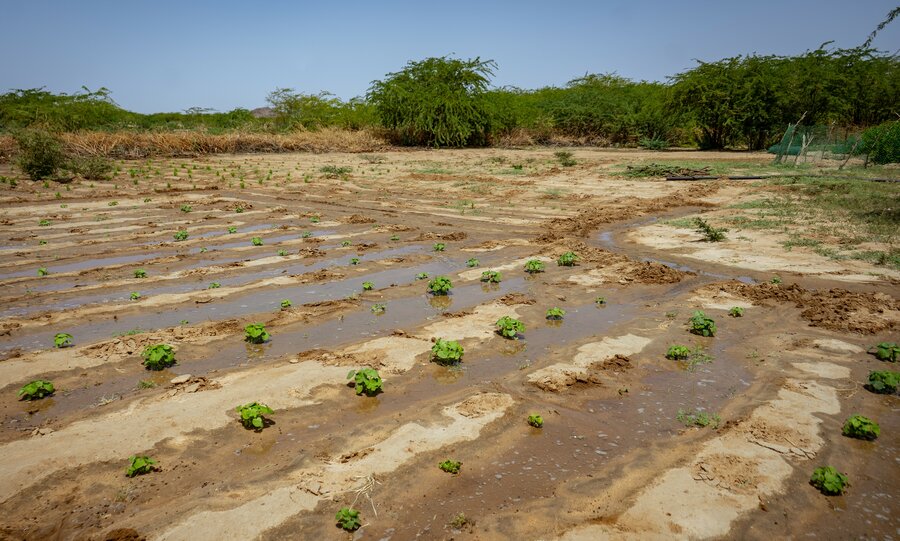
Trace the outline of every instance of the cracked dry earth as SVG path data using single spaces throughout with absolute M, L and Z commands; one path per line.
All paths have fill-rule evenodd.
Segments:
M 775 241 L 710 246 L 660 220 L 714 212 L 766 188 L 733 181 L 682 183 L 618 177 L 622 164 L 655 156 L 645 152 L 575 150 L 576 167 L 558 167 L 550 150 L 391 151 L 374 157 L 346 154 L 241 155 L 122 163 L 115 179 L 46 187 L 23 180 L 0 197 L 3 242 L 0 254 L 0 539 L 374 539 L 762 539 L 798 537 L 896 539 L 900 530 L 897 396 L 869 394 L 862 385 L 870 370 L 887 368 L 865 351 L 878 341 L 897 341 L 900 312 L 897 276 L 859 261 L 833 261 L 796 250 L 787 256 Z M 849 475 L 852 487 L 844 496 L 824 497 L 807 483 L 813 468 L 829 463 Z M 879 421 L 883 435 L 872 442 L 841 437 L 841 424 L 855 412 Z M 384 377 L 384 393 L 358 397 L 347 383 L 347 371 L 373 367 Z M 157 342 L 174 346 L 178 363 L 158 373 L 143 369 L 140 352 Z M 275 409 L 259 433 L 242 428 L 234 408 L 256 400 Z M 458 340 L 466 351 L 458 367 L 431 363 L 432 340 Z M 43 400 L 17 401 L 18 388 L 35 379 L 51 380 L 58 391 Z M 701 309 L 718 323 L 715 338 L 688 334 L 686 320 Z M 130 455 L 152 455 L 161 469 L 132 479 L 124 475 Z M 359 510 L 363 527 L 351 534 L 336 527 L 335 512 L 348 505 Z M 527 327 L 516 341 L 496 335 L 494 324 L 501 316 L 518 317 Z M 675 418 L 679 411 L 717 414 L 718 426 L 686 427 Z M 686 160 L 767 161 L 765 155 L 681 153 Z M 698 362 L 669 361 L 664 354 L 672 343 L 704 350 Z M 452 279 L 450 296 L 429 296 L 420 273 Z M 256 346 L 243 342 L 244 325 L 264 322 L 272 340 Z M 580 256 L 575 267 L 558 266 L 555 259 L 568 250 Z M 57 331 L 73 334 L 73 347 L 53 349 Z M 446 458 L 463 462 L 459 474 L 437 468 Z M 484 269 L 502 273 L 500 284 L 479 282 Z M 523 271 L 529 258 L 546 262 L 542 274 Z M 326 178 L 322 166 L 349 167 L 343 177 Z M 551 306 L 567 311 L 560 322 L 544 318 Z M 534 412 L 545 419 L 541 430 L 525 423 Z M 746 308 L 740 319 L 726 315 L 733 305 Z M 186 241 L 172 240 L 178 229 L 189 232 Z M 780 286 L 767 283 L 775 272 L 785 280 Z

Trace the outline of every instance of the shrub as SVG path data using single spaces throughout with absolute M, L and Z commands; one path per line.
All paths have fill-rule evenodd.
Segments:
M 744 309 L 741 307 L 736 306 L 731 308 L 730 307 L 728 314 L 732 317 L 742 317 L 744 313 Z
M 877 423 L 866 417 L 859 415 L 851 415 L 845 422 L 842 428 L 842 434 L 849 437 L 867 440 L 875 440 L 880 434 L 880 428 Z
M 498 334 L 508 339 L 515 339 L 519 333 L 524 333 L 525 327 L 522 322 L 509 316 L 504 316 L 496 322 Z
M 69 347 L 73 345 L 73 336 L 67 333 L 57 333 L 54 337 L 54 347 L 58 348 L 62 348 Z
M 361 525 L 359 518 L 359 511 L 346 507 L 339 510 L 336 515 L 335 518 L 339 527 L 347 531 L 356 531 Z
M 77 158 L 70 161 L 68 166 L 71 170 L 87 180 L 108 180 L 116 168 L 111 161 L 106 158 L 97 156 Z
M 254 344 L 262 344 L 270 339 L 270 335 L 266 330 L 264 324 L 259 323 L 256 323 L 245 326 L 245 341 Z
M 135 278 L 146 278 L 147 276 L 147 272 L 143 269 L 136 269 L 133 274 Z
M 554 155 L 560 164 L 565 167 L 570 167 L 576 165 L 577 163 L 573 156 L 572 152 L 566 151 L 558 151 L 554 153 Z
M 709 426 L 713 428 L 717 428 L 721 419 L 718 414 L 714 413 L 711 414 L 703 411 L 686 412 L 682 409 L 679 409 L 676 416 L 676 420 L 680 422 L 685 426 L 689 427 L 694 426 L 701 428 Z
M 882 342 L 875 346 L 874 351 L 870 351 L 877 359 L 883 361 L 896 362 L 900 354 L 900 346 L 892 342 Z
M 557 262 L 559 266 L 574 266 L 576 262 L 579 258 L 574 252 L 569 251 L 564 253 L 558 258 Z
M 142 353 L 143 360 L 142 364 L 149 370 L 162 370 L 176 364 L 174 349 L 171 345 L 165 344 L 155 344 L 157 345 L 147 346 Z
M 258 431 L 263 429 L 265 425 L 265 421 L 264 414 L 273 414 L 274 412 L 271 408 L 264 404 L 253 402 L 236 407 L 236 411 L 240 413 L 240 421 L 245 428 L 257 430 Z
M 383 380 L 375 369 L 368 368 L 364 368 L 357 370 L 351 370 L 346 377 L 354 380 L 355 391 L 357 395 L 365 394 L 372 397 L 382 391 Z
M 467 267 L 471 267 L 470 268 L 479 266 L 480 262 L 477 258 L 469 258 L 466 263 Z
M 159 469 L 157 461 L 147 456 L 133 456 L 129 458 L 130 464 L 126 471 L 126 476 L 131 478 L 140 475 L 147 474 Z
M 718 242 L 726 239 L 725 233 L 729 230 L 725 228 L 715 228 L 710 225 L 704 220 L 702 218 L 696 217 L 694 220 L 696 230 L 704 236 L 704 240 L 710 242 Z
M 870 159 L 877 164 L 881 164 L 896 163 L 900 162 L 900 121 L 892 120 L 866 129 L 862 134 L 862 144 L 861 149 L 862 153 L 868 154 Z
M 544 422 L 542 416 L 537 414 L 530 414 L 527 419 L 527 423 L 531 426 L 537 428 L 542 428 Z
M 682 360 L 686 359 L 690 356 L 691 352 L 689 348 L 685 346 L 679 345 L 673 345 L 668 348 L 665 357 L 671 360 Z
M 544 272 L 545 268 L 545 264 L 541 260 L 535 259 L 531 259 L 526 262 L 524 268 L 525 272 L 532 274 L 533 273 L 537 273 Z
M 35 380 L 22 387 L 18 393 L 20 400 L 37 400 L 51 395 L 56 391 L 53 385 L 50 381 L 44 380 Z
M 259 237 L 253 237 L 251 240 L 252 245 L 255 246 L 260 246 L 263 244 L 263 240 Z
M 173 236 L 174 240 L 177 241 L 183 241 L 187 239 L 189 235 L 187 231 L 185 230 L 178 230 Z
M 464 351 L 463 347 L 456 341 L 445 340 L 438 338 L 432 348 L 432 357 L 435 362 L 444 365 L 458 363 L 462 358 Z
M 703 336 L 710 337 L 714 336 L 717 329 L 714 321 L 708 317 L 701 311 L 696 311 L 690 319 L 689 324 L 691 333 Z
M 442 276 L 438 276 L 431 280 L 428 285 L 428 290 L 435 295 L 446 295 L 452 290 L 452 284 L 449 278 Z
M 638 143 L 639 146 L 645 149 L 650 150 L 663 150 L 668 149 L 669 145 L 668 141 L 664 139 L 654 138 L 641 138 Z
M 845 491 L 845 487 L 849 486 L 848 477 L 844 474 L 837 471 L 834 467 L 828 466 L 815 468 L 810 480 L 810 484 L 820 490 L 823 494 L 830 495 L 840 495 Z
M 502 277 L 501 273 L 492 270 L 488 270 L 483 272 L 480 278 L 481 282 L 498 283 L 502 281 Z
M 562 308 L 554 307 L 547 310 L 546 315 L 546 319 L 553 320 L 561 320 L 564 318 L 565 312 Z
M 868 384 L 865 386 L 871 391 L 880 394 L 891 394 L 895 393 L 900 382 L 900 372 L 886 371 L 871 371 L 868 377 Z
M 374 289 L 374 284 L 370 281 L 366 281 L 362 283 L 362 287 L 363 291 L 370 291 Z
M 439 467 L 442 471 L 453 474 L 458 474 L 460 470 L 462 464 L 460 461 L 456 461 L 448 459 L 440 463 Z
M 46 131 L 36 130 L 26 130 L 15 135 L 14 137 L 19 149 L 18 153 L 17 164 L 28 177 L 33 180 L 41 180 L 55 176 L 58 170 L 64 167 L 66 161 L 62 142 L 57 136 Z

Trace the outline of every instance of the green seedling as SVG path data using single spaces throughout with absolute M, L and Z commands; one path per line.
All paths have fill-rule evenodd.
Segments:
M 479 266 L 480 262 L 477 258 L 471 258 L 467 260 L 466 265 L 471 268 Z
M 205 253 L 209 250 L 205 247 L 201 247 L 199 250 L 199 253 Z
M 850 417 L 846 420 L 842 428 L 842 434 L 849 437 L 866 440 L 875 440 L 880 434 L 880 428 L 877 423 L 866 417 L 857 414 Z
M 482 272 L 481 279 L 480 277 L 481 282 L 492 283 L 498 283 L 502 281 L 502 277 L 501 273 L 491 270 Z
M 37 271 L 37 275 L 40 277 L 46 276 L 50 273 L 46 267 L 40 267 Z
M 561 320 L 565 317 L 565 312 L 562 308 L 554 307 L 547 310 L 546 315 L 546 319 L 551 320 Z
M 445 244 L 443 243 L 435 243 L 433 246 L 433 251 L 440 252 L 445 251 Z
M 595 304 L 600 305 L 605 305 L 607 302 L 605 298 L 606 297 L 598 296 L 595 300 Z
M 48 243 L 48 241 L 44 240 L 40 240 L 39 243 L 39 245 L 47 245 Z
M 182 205 L 180 208 L 181 212 L 186 213 L 188 213 L 192 211 L 192 207 L 189 205 Z
M 44 398 L 53 394 L 56 391 L 53 385 L 50 381 L 42 380 L 35 380 L 22 387 L 18 393 L 19 400 L 35 400 Z
M 338 526 L 343 529 L 351 532 L 357 530 L 361 526 L 361 522 L 359 519 L 359 511 L 352 508 L 340 508 L 335 517 Z
M 185 230 L 178 230 L 173 236 L 174 240 L 177 241 L 183 241 L 187 239 L 189 235 L 187 231 Z
M 564 253 L 558 258 L 557 262 L 559 266 L 574 266 L 579 258 L 574 252 L 569 251 Z
M 157 385 L 154 381 L 150 380 L 140 380 L 137 386 L 138 389 L 147 389 L 156 387 Z
M 530 414 L 527 419 L 527 423 L 531 426 L 535 428 L 542 428 L 544 422 L 542 416 L 537 414 Z
M 372 313 L 378 315 L 383 314 L 386 310 L 386 305 L 382 303 L 377 303 L 372 305 L 371 310 Z
M 292 302 L 291 301 L 287 299 L 283 299 L 280 303 L 281 308 L 284 309 L 290 308 L 292 306 Z
M 262 415 L 275 413 L 271 408 L 264 404 L 256 402 L 246 404 L 236 407 L 236 411 L 240 414 L 240 421 L 245 428 L 260 431 L 265 427 L 266 420 Z
M 254 344 L 262 344 L 270 339 L 270 335 L 266 330 L 264 324 L 258 323 L 250 324 L 245 327 L 245 341 Z
M 284 250 L 279 250 L 277 253 L 278 256 L 285 257 L 289 255 L 288 251 Z
M 133 275 L 134 273 L 134 278 L 146 278 L 147 276 L 147 272 L 143 269 L 135 269 Z
M 736 306 L 731 308 L 730 307 L 728 314 L 732 317 L 743 317 L 744 312 L 744 308 Z
M 728 229 L 722 228 L 714 228 L 701 218 L 698 217 L 694 219 L 694 223 L 697 232 L 701 233 L 704 237 L 704 240 L 708 242 L 719 242 L 726 239 L 725 233 L 728 232 Z
M 320 221 L 320 217 L 318 216 L 314 216 L 310 217 L 310 222 L 313 223 L 319 223 Z
M 226 230 L 229 234 L 233 234 L 237 232 L 237 228 L 235 227 L 230 227 Z
M 524 333 L 525 327 L 522 322 L 509 316 L 502 316 L 496 323 L 497 329 L 497 333 L 508 339 L 513 339 L 517 338 L 519 333 Z
M 543 261 L 536 259 L 531 259 L 526 262 L 524 268 L 525 272 L 531 274 L 545 272 L 545 265 Z
M 429 279 L 429 274 L 424 272 L 416 274 L 416 279 L 419 280 Z
M 448 365 L 457 363 L 461 361 L 464 351 L 463 347 L 456 341 L 446 340 L 438 338 L 435 342 L 432 348 L 432 360 L 437 363 L 443 365 Z
M 458 474 L 460 470 L 462 464 L 460 461 L 456 461 L 448 459 L 440 463 L 439 467 L 442 471 L 453 474 Z
M 449 278 L 442 276 L 438 276 L 431 280 L 428 285 L 428 291 L 435 295 L 448 295 L 452 288 L 452 284 Z
M 351 244 L 351 242 L 347 240 L 343 241 L 341 243 L 342 248 L 343 247 L 349 247 Z
M 138 292 L 131 292 L 130 295 L 130 300 L 135 301 L 135 300 L 139 300 L 141 298 L 141 294 Z
M 259 237 L 253 237 L 251 240 L 251 244 L 254 246 L 260 246 L 263 244 L 263 240 Z
M 69 347 L 73 345 L 73 335 L 66 333 L 57 333 L 54 337 L 54 347 L 58 348 L 62 348 Z
M 778 285 L 782 284 L 783 282 L 781 278 L 782 277 L 775 275 L 770 281 L 771 284 Z
M 237 206 L 235 209 L 235 212 L 238 213 L 243 213 L 245 209 L 241 206 Z M 245 187 L 243 181 L 241 183 L 241 188 L 243 188 Z
M 370 291 L 374 289 L 374 284 L 370 281 L 366 281 L 362 283 L 362 287 L 363 291 Z
M 382 391 L 383 380 L 375 369 L 368 368 L 364 368 L 357 370 L 352 370 L 348 372 L 347 379 L 354 379 L 355 391 L 357 395 L 361 395 L 374 396 Z
M 159 469 L 157 461 L 147 456 L 133 456 L 129 458 L 130 464 L 126 471 L 125 475 L 130 478 L 135 476 L 147 474 Z
M 350 264 L 353 265 L 358 265 L 360 261 L 361 260 L 357 257 L 354 257 L 350 259 Z
M 900 346 L 892 342 L 883 342 L 878 344 L 874 347 L 874 351 L 870 351 L 877 359 L 883 361 L 896 362 L 900 356 Z
M 212 282 L 208 285 L 207 289 L 217 289 L 221 287 L 221 284 L 217 282 Z
M 50 220 L 44 219 L 43 219 L 39 221 L 39 226 L 45 227 L 51 225 L 51 224 Z
M 174 349 L 171 345 L 165 344 L 155 344 L 157 345 L 147 346 L 142 353 L 143 360 L 142 364 L 149 370 L 162 370 L 174 365 L 177 361 L 175 357 Z
M 689 358 L 691 351 L 688 347 L 680 345 L 673 345 L 668 348 L 665 357 L 671 360 L 684 360 Z
M 868 383 L 865 387 L 871 391 L 880 394 L 894 394 L 897 390 L 898 385 L 900 385 L 900 372 L 888 371 L 871 371 L 868 377 Z
M 849 485 L 848 477 L 831 466 L 817 467 L 813 473 L 810 480 L 810 484 L 826 495 L 841 495 Z
M 692 413 L 679 409 L 676 416 L 676 420 L 677 420 L 687 427 L 694 426 L 702 428 L 709 426 L 712 428 L 717 428 L 720 421 L 719 415 L 715 413 L 710 414 L 703 411 L 696 411 Z
M 689 322 L 689 330 L 691 333 L 707 337 L 711 337 L 715 335 L 717 329 L 714 321 L 708 317 L 701 311 L 695 311 Z
M 392 235 L 389 239 L 389 240 L 394 241 L 399 241 L 400 239 L 400 237 L 396 235 Z
M 312 233 L 308 231 L 302 234 L 301 237 L 302 238 L 304 239 L 312 237 Z

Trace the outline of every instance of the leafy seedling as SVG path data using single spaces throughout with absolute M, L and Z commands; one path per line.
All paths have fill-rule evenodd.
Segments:
M 335 519 L 337 522 L 337 526 L 347 531 L 354 531 L 360 528 L 361 522 L 359 519 L 359 511 L 352 508 L 345 507 L 340 509 L 337 513 Z
M 343 241 L 341 243 L 342 248 L 343 247 L 347 247 L 351 245 L 351 242 L 347 240 Z
M 46 219 L 43 219 L 39 221 L 39 226 L 45 227 L 51 225 L 51 223 L 50 221 Z
M 736 306 L 731 308 L 730 307 L 729 312 L 728 311 L 729 316 L 737 318 L 738 317 L 743 317 L 744 311 L 743 307 Z
M 691 333 L 707 337 L 711 337 L 714 336 L 717 329 L 714 321 L 710 318 L 706 316 L 704 312 L 700 311 L 695 311 L 689 322 L 689 329 Z
M 462 464 L 460 461 L 456 461 L 448 459 L 440 463 L 439 467 L 442 471 L 453 474 L 458 474 L 460 470 Z
M 866 417 L 857 414 L 850 417 L 846 420 L 842 428 L 842 434 L 849 437 L 866 440 L 875 440 L 880 434 L 880 428 L 877 423 Z
M 38 276 L 43 277 L 43 276 L 47 276 L 49 273 L 46 267 L 40 267 L 37 272 Z
M 399 241 L 400 239 L 400 237 L 396 235 L 392 235 L 389 239 L 389 240 L 394 241 Z
M 217 282 L 212 282 L 208 285 L 207 289 L 217 289 L 221 287 L 221 284 Z
M 308 231 L 302 234 L 301 237 L 302 238 L 304 239 L 312 237 L 312 233 Z
M 141 294 L 138 292 L 131 292 L 130 295 L 130 300 L 135 301 L 135 300 L 139 300 L 141 298 Z
M 466 265 L 471 268 L 479 266 L 480 262 L 477 258 L 471 258 L 467 260 Z
M 189 205 L 182 205 L 180 208 L 181 212 L 185 213 L 189 213 L 192 211 L 192 207 Z
M 817 467 L 813 473 L 810 480 L 810 484 L 826 495 L 841 495 L 849 485 L 848 477 L 831 466 Z
M 452 284 L 449 278 L 442 276 L 438 276 L 431 280 L 428 285 L 429 292 L 435 295 L 446 295 L 452 290 Z
M 542 428 L 544 422 L 542 416 L 537 414 L 530 414 L 527 419 L 527 423 L 531 426 L 537 428 Z
M 680 345 L 673 345 L 668 348 L 665 357 L 671 360 L 684 360 L 689 358 L 691 351 L 688 347 Z
M 187 239 L 189 235 L 187 231 L 185 230 L 178 230 L 174 235 L 173 237 L 175 241 L 183 241 Z
M 362 283 L 362 287 L 363 291 L 370 291 L 374 289 L 374 284 L 370 281 L 366 281 Z
M 229 234 L 233 234 L 237 232 L 237 228 L 235 227 L 230 227 L 226 230 Z
M 353 265 L 358 265 L 360 261 L 360 259 L 356 257 L 354 257 L 350 259 L 350 264 Z
M 277 253 L 278 256 L 285 257 L 289 255 L 288 251 L 284 250 L 279 250 Z
M 607 302 L 605 298 L 606 297 L 598 296 L 595 300 L 595 304 L 600 305 L 605 305 Z
M 134 277 L 137 278 L 146 278 L 147 276 L 147 272 L 143 269 L 136 269 L 134 272 Z
M 891 394 L 895 393 L 900 382 L 900 372 L 888 371 L 871 371 L 868 377 L 868 383 L 865 387 L 871 391 L 880 394 Z
M 375 369 L 367 368 L 363 368 L 358 370 L 352 370 L 348 372 L 347 379 L 354 379 L 355 391 L 357 395 L 365 394 L 372 397 L 382 391 L 383 380 Z
M 869 350 L 877 359 L 883 361 L 896 362 L 900 356 L 900 346 L 892 342 L 883 342 L 876 345 L 873 350 Z
M 429 274 L 424 272 L 416 274 L 416 279 L 419 280 L 429 279 Z
M 771 284 L 778 285 L 782 284 L 783 282 L 780 276 L 776 275 L 770 281 Z
M 498 283 L 502 281 L 502 277 L 501 273 L 491 270 L 482 272 L 481 279 L 480 277 L 481 282 L 490 283 Z
M 719 242 L 726 239 L 725 233 L 729 230 L 724 228 L 716 228 L 710 225 L 704 220 L 701 218 L 697 217 L 693 220 L 696 227 L 696 231 L 702 234 L 706 242 Z
M 565 315 L 565 312 L 562 308 L 554 307 L 547 310 L 546 315 L 546 319 L 550 320 L 554 320 L 558 321 L 563 319 Z
M 292 302 L 291 301 L 287 299 L 283 299 L 280 303 L 281 308 L 284 309 L 290 308 L 292 306 Z
M 35 380 L 22 387 L 18 393 L 19 400 L 35 400 L 44 398 L 51 395 L 55 392 L 55 388 L 51 382 L 46 380 Z
M 149 370 L 162 370 L 176 364 L 174 348 L 170 345 L 166 344 L 155 344 L 157 345 L 147 346 L 142 353 L 143 360 L 142 364 Z
M 502 316 L 496 323 L 497 329 L 497 333 L 508 339 L 516 339 L 519 333 L 524 333 L 525 327 L 522 322 L 509 316 Z
M 243 426 L 248 429 L 253 429 L 259 431 L 264 428 L 266 420 L 262 415 L 275 413 L 271 408 L 264 404 L 253 402 L 236 407 L 236 411 L 240 413 L 240 420 Z
M 140 475 L 148 474 L 159 469 L 157 461 L 147 456 L 133 456 L 129 458 L 130 464 L 126 471 L 126 476 L 130 478 Z
M 266 330 L 264 324 L 258 323 L 250 324 L 245 327 L 245 341 L 254 344 L 262 344 L 270 339 L 270 335 Z
M 319 223 L 320 221 L 320 217 L 316 216 L 312 216 L 311 218 L 310 216 L 310 222 L 313 223 Z
M 574 252 L 569 251 L 561 255 L 557 260 L 558 266 L 574 266 L 579 258 Z
M 73 345 L 73 336 L 67 333 L 57 333 L 54 337 L 54 347 L 58 348 L 62 348 L 69 347 Z
M 435 243 L 433 246 L 433 251 L 440 252 L 441 252 L 445 251 L 445 247 L 446 247 L 444 243 Z
M 696 411 L 691 413 L 687 412 L 682 409 L 679 409 L 676 416 L 676 420 L 677 420 L 687 427 L 694 426 L 702 428 L 709 426 L 712 428 L 717 428 L 720 421 L 719 415 L 715 413 L 710 414 L 703 411 Z
M 253 237 L 251 240 L 252 245 L 255 246 L 260 246 L 263 244 L 263 240 L 259 237 Z
M 545 265 L 543 261 L 536 259 L 531 259 L 526 262 L 524 268 L 525 272 L 531 274 L 545 272 Z
M 432 348 L 432 360 L 437 363 L 443 365 L 448 365 L 460 362 L 464 352 L 463 348 L 457 341 L 445 340 L 438 338 L 435 342 Z
M 382 303 L 375 303 L 371 308 L 371 312 L 374 314 L 378 315 L 383 314 L 386 310 L 386 305 Z

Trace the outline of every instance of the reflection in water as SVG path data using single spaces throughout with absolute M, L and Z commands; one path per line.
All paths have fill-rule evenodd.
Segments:
M 488 293 L 498 291 L 500 288 L 500 284 L 492 282 L 481 282 L 481 288 L 483 292 Z
M 356 399 L 355 411 L 360 414 L 367 414 L 372 413 L 380 406 L 381 402 L 377 396 L 373 397 L 361 396 Z
M 429 295 L 429 304 L 434 308 L 438 310 L 445 310 L 449 308 L 452 304 L 452 297 L 448 295 Z
M 21 402 L 24 407 L 23 409 L 30 415 L 46 411 L 56 405 L 53 396 L 42 399 L 34 400 L 26 400 Z
M 562 326 L 563 320 L 562 318 L 549 318 L 545 320 L 548 327 L 558 327 Z
M 431 373 L 432 378 L 438 383 L 443 384 L 453 384 L 459 381 L 465 373 L 465 368 L 460 364 L 445 366 L 435 364 Z
M 524 340 L 514 340 L 504 339 L 499 342 L 498 351 L 505 355 L 516 355 L 526 351 L 526 344 Z
M 247 342 L 249 343 L 245 343 L 245 347 L 248 361 L 255 361 L 264 359 L 266 355 L 266 349 L 271 348 L 271 343 L 258 344 L 254 344 Z

